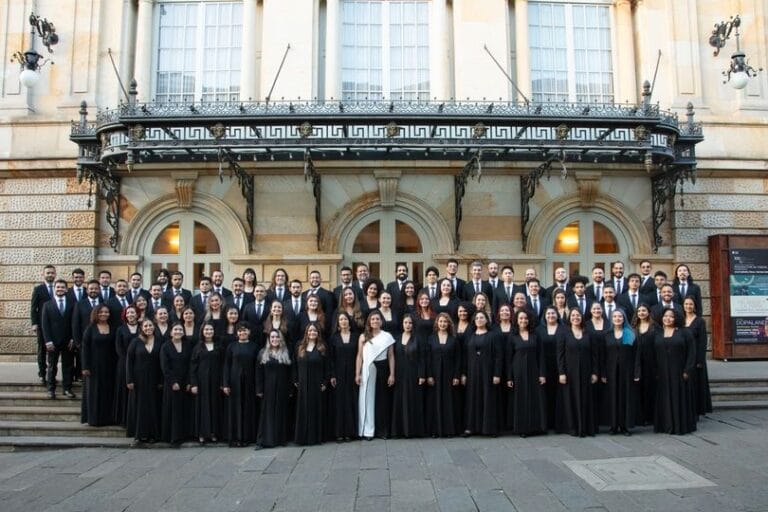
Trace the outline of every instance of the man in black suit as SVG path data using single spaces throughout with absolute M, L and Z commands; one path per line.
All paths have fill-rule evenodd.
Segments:
M 115 295 L 105 302 L 110 311 L 110 324 L 115 331 L 121 324 L 122 320 L 121 316 L 124 309 L 132 302 L 129 292 L 129 286 L 126 280 L 120 279 L 115 282 Z
M 199 279 L 199 293 L 193 296 L 190 300 L 188 304 L 195 312 L 195 318 L 200 319 L 204 318 L 206 309 L 206 306 L 211 294 L 212 282 L 211 278 L 204 276 Z
M 439 273 L 437 268 L 433 266 L 429 266 L 426 270 L 425 275 L 425 279 L 424 286 L 419 292 L 419 294 L 423 292 L 427 293 L 431 300 L 437 299 L 439 296 L 438 277 Z
M 289 294 L 283 302 L 283 310 L 285 315 L 292 320 L 298 318 L 302 311 L 304 311 L 304 303 L 302 297 L 302 285 L 301 281 L 297 279 L 292 279 L 288 286 Z M 327 314 L 325 318 L 330 318 Z
M 358 263 L 355 269 L 355 274 L 356 278 L 353 284 L 355 291 L 358 295 L 358 299 L 361 300 L 365 297 L 364 283 L 369 279 L 370 273 L 368 265 L 364 263 Z
M 574 308 L 578 308 L 581 312 L 585 322 L 589 318 L 591 305 L 594 301 L 586 294 L 586 288 L 587 278 L 583 276 L 574 276 L 570 281 L 570 283 L 573 293 L 572 295 L 567 295 L 566 303 L 569 309 Z
M 232 294 L 226 301 L 228 308 L 233 306 L 237 308 L 241 318 L 244 311 L 245 306 L 249 303 L 254 301 L 254 297 L 253 294 L 246 294 L 244 291 L 244 287 L 245 283 L 243 279 L 239 277 L 235 277 L 232 281 Z
M 480 261 L 474 261 L 471 265 L 470 270 L 471 276 L 471 280 L 467 281 L 464 286 L 463 297 L 467 300 L 471 301 L 477 293 L 483 293 L 492 305 L 493 299 L 493 288 L 489 282 L 482 280 L 482 270 L 483 266 Z
M 183 288 L 183 283 L 184 275 L 179 271 L 174 271 L 171 275 L 170 280 L 171 286 L 167 289 L 163 295 L 164 300 L 167 304 L 172 305 L 174 297 L 181 294 L 185 301 L 185 304 L 189 304 L 192 297 L 191 291 L 187 289 Z
M 43 281 L 34 288 L 31 296 L 30 315 L 30 319 L 31 327 L 37 338 L 37 351 L 38 375 L 42 382 L 45 383 L 46 375 L 46 349 L 41 327 L 41 317 L 44 304 L 53 298 L 54 294 L 54 283 L 56 279 L 56 268 L 52 265 L 46 265 L 43 270 Z
M 69 296 L 75 304 L 80 300 L 86 295 L 85 278 L 85 273 L 81 268 L 77 268 L 72 271 L 71 275 L 72 279 L 72 285 L 68 291 Z
M 699 286 L 693 282 L 693 278 L 691 277 L 689 267 L 684 264 L 679 264 L 675 270 L 675 277 L 673 283 L 673 288 L 675 292 L 675 301 L 682 306 L 684 300 L 688 295 L 693 299 L 697 315 L 702 315 L 702 303 L 701 290 Z
M 565 291 L 567 296 L 572 294 L 571 284 L 569 283 L 567 270 L 563 267 L 557 267 L 554 272 L 554 284 L 547 288 L 547 296 L 551 299 L 553 296 L 555 290 L 559 288 Z
M 396 279 L 387 284 L 385 290 L 389 293 L 392 298 L 392 303 L 391 307 L 396 311 L 400 310 L 402 296 L 401 291 L 404 284 L 408 279 L 408 268 L 407 264 L 403 262 L 396 263 Z
M 592 283 L 588 286 L 587 286 L 585 291 L 586 295 L 592 303 L 598 301 L 602 303 L 603 297 L 602 291 L 605 285 L 604 278 L 605 273 L 603 268 L 599 266 L 595 266 L 592 270 Z
M 103 302 L 101 294 L 100 282 L 94 279 L 89 281 L 86 285 L 86 296 L 76 303 L 74 307 L 72 322 L 72 336 L 75 343 L 75 347 L 78 348 L 82 346 L 82 337 L 85 330 L 89 324 L 92 309 Z
M 286 270 L 282 268 L 277 268 L 273 273 L 270 286 L 267 293 L 267 302 L 271 304 L 272 302 L 277 301 L 281 303 L 287 298 L 289 293 L 288 288 L 289 277 Z
M 663 314 L 666 309 L 674 309 L 679 318 L 683 318 L 684 313 L 682 307 L 674 301 L 675 290 L 671 284 L 667 283 L 660 288 L 661 301 L 651 308 L 651 316 L 660 326 Z
M 545 309 L 549 304 L 548 298 L 542 295 L 540 281 L 536 278 L 532 278 L 527 282 L 528 293 L 526 299 L 528 307 L 533 313 L 533 325 L 530 327 L 535 329 L 540 323 Z
M 219 270 L 216 270 L 211 273 L 212 291 L 218 293 L 222 298 L 222 303 L 226 303 L 229 297 L 231 297 L 233 293 L 232 291 L 223 286 L 224 278 L 223 272 Z
M 632 320 L 638 305 L 645 301 L 645 297 L 640 292 L 640 285 L 641 279 L 640 275 L 636 273 L 633 273 L 627 276 L 627 291 L 616 298 L 617 303 L 626 311 L 628 320 Z
M 322 279 L 321 274 L 318 270 L 312 270 L 309 275 L 309 282 L 310 288 L 302 293 L 302 302 L 306 304 L 306 299 L 310 294 L 317 295 L 326 318 L 332 316 L 335 308 L 334 303 L 333 294 L 321 286 Z
M 51 400 L 55 398 L 57 369 L 60 358 L 62 363 L 62 383 L 64 396 L 71 398 L 76 398 L 72 391 L 73 368 L 75 344 L 72 335 L 72 321 L 74 304 L 67 296 L 67 282 L 61 278 L 54 282 L 54 298 L 43 305 L 41 323 L 47 356 L 47 366 L 46 377 L 48 388 L 48 395 Z
M 106 270 L 99 271 L 100 294 L 102 298 L 102 302 L 106 302 L 115 294 L 115 290 L 111 285 L 112 276 L 110 271 Z
M 163 295 L 167 291 L 170 286 L 170 277 L 171 277 L 169 269 L 161 268 L 158 272 L 155 278 L 155 282 L 159 283 L 161 287 Z
M 345 288 L 351 287 L 358 299 L 358 301 L 362 299 L 362 291 L 360 287 L 354 286 L 353 279 L 353 272 L 350 266 L 344 266 L 340 269 L 339 276 L 340 284 L 334 288 L 333 292 L 335 303 L 338 305 L 342 303 L 342 293 Z
M 499 275 L 499 264 L 495 261 L 490 261 L 487 266 L 488 274 L 488 281 L 491 286 L 491 288 L 495 290 L 497 288 L 501 285 L 501 279 Z
M 492 302 L 492 308 L 494 312 L 498 312 L 499 307 L 504 304 L 512 305 L 514 295 L 518 292 L 523 291 L 523 285 L 514 285 L 514 268 L 510 265 L 504 265 L 501 270 L 501 274 L 502 280 L 500 285 L 494 292 Z
M 629 322 L 632 318 L 627 316 L 627 312 L 617 301 L 617 296 L 616 291 L 613 287 L 611 282 L 606 282 L 603 291 L 603 317 L 609 323 L 606 325 L 612 325 L 611 318 L 614 311 L 621 310 Z
M 263 322 L 269 314 L 269 304 L 266 300 L 267 291 L 265 286 L 261 284 L 256 284 L 254 288 L 254 301 L 247 304 L 244 309 L 242 319 L 249 324 L 251 333 L 251 341 L 261 343 L 262 338 Z
M 640 263 L 640 277 L 641 281 L 640 286 L 640 295 L 647 295 L 651 293 L 655 293 L 656 287 L 654 283 L 654 276 L 652 272 L 652 266 L 650 260 L 642 260 Z
M 620 261 L 616 261 L 611 264 L 611 282 L 613 286 L 617 296 L 621 295 L 625 293 L 627 289 L 627 282 L 624 276 L 624 263 Z
M 148 290 L 142 288 L 142 284 L 143 278 L 142 274 L 138 272 L 135 272 L 131 274 L 129 281 L 130 286 L 129 293 L 132 304 L 139 296 L 143 296 L 148 303 L 151 297 Z
M 654 306 L 662 301 L 661 294 L 661 290 L 664 285 L 668 283 L 668 278 L 666 273 L 662 271 L 656 271 L 654 274 L 654 289 L 650 292 L 646 294 L 646 299 L 650 306 Z
M 465 281 L 457 276 L 459 266 L 458 261 L 454 258 L 449 258 L 446 264 L 446 274 L 445 278 L 451 282 L 453 286 L 453 295 L 460 300 L 467 300 L 464 296 L 464 291 Z

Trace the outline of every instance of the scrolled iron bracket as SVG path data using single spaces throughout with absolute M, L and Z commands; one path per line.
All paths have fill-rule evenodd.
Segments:
M 317 251 L 321 250 L 321 177 L 315 167 L 308 149 L 304 154 L 304 175 L 305 181 L 311 180 L 312 186 L 313 196 L 315 200 L 316 241 Z
M 667 167 L 661 172 L 651 178 L 652 188 L 653 230 L 654 253 L 657 253 L 663 242 L 663 238 L 660 233 L 661 227 L 667 218 L 667 209 L 670 203 L 673 202 L 677 192 L 678 184 L 681 198 L 681 206 L 684 207 L 684 188 L 685 182 L 690 180 L 692 184 L 695 184 L 696 178 L 696 165 L 682 165 L 684 166 Z
M 119 177 L 113 174 L 109 168 L 89 167 L 79 167 L 77 173 L 78 182 L 81 183 L 85 181 L 89 182 L 88 208 L 93 207 L 93 199 L 95 195 L 97 199 L 104 200 L 107 206 L 105 214 L 107 223 L 110 227 L 112 231 L 109 241 L 110 247 L 116 252 L 118 251 L 119 237 L 120 199 L 120 191 L 121 181 Z

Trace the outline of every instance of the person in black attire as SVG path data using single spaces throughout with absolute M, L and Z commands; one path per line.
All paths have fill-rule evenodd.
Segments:
M 114 421 L 115 381 L 115 366 L 117 358 L 115 348 L 116 328 L 112 325 L 110 317 L 111 313 L 109 307 L 103 304 L 93 309 L 90 324 L 85 331 L 81 348 L 82 354 L 82 370 L 85 381 L 82 405 L 83 419 L 91 426 L 111 425 Z
M 637 308 L 631 325 L 637 334 L 637 348 L 640 365 L 640 371 L 641 379 L 638 391 L 637 424 L 646 425 L 652 424 L 655 416 L 656 384 L 657 378 L 656 370 L 655 337 L 658 326 L 651 317 L 649 305 L 642 303 Z
M 46 265 L 43 270 L 43 282 L 34 287 L 31 298 L 30 317 L 31 326 L 37 337 L 37 352 L 38 376 L 43 384 L 46 384 L 46 358 L 47 351 L 41 325 L 43 305 L 54 297 L 54 283 L 57 274 L 55 266 L 51 265 Z
M 461 376 L 462 384 L 466 386 L 466 402 L 465 406 L 466 424 L 464 436 L 479 434 L 494 436 L 498 434 L 497 394 L 503 371 L 503 351 L 501 339 L 497 332 L 489 330 L 490 319 L 488 314 L 483 311 L 477 311 L 473 317 L 474 331 L 467 337 L 465 366 Z
M 288 439 L 287 424 L 289 402 L 288 397 L 292 391 L 291 380 L 291 359 L 289 349 L 281 331 L 273 328 L 267 335 L 267 344 L 259 353 L 256 371 L 256 393 L 261 403 L 257 441 L 257 447 L 273 447 L 286 445 Z
M 182 323 L 175 323 L 170 329 L 170 339 L 161 346 L 160 361 L 164 379 L 162 409 L 162 440 L 170 443 L 172 447 L 177 447 L 191 437 L 192 404 L 189 393 L 189 375 L 192 347 L 184 338 L 184 328 Z
M 334 437 L 338 441 L 346 441 L 356 437 L 358 430 L 357 424 L 358 412 L 358 389 L 355 383 L 355 368 L 357 353 L 357 341 L 361 332 L 352 329 L 353 322 L 351 315 L 341 310 L 335 316 L 336 330 L 329 340 L 329 344 L 331 364 L 331 411 Z M 345 293 L 355 294 L 351 291 Z
M 393 334 L 395 341 L 394 348 L 397 377 L 392 394 L 392 409 L 391 413 L 392 421 L 391 436 L 396 437 L 420 437 L 424 435 L 424 396 L 423 392 L 426 376 L 424 350 L 427 340 L 419 340 L 414 333 L 412 316 L 407 316 L 402 319 L 401 331 Z
M 229 431 L 227 437 L 231 446 L 245 446 L 255 441 L 257 437 L 258 417 L 258 403 L 256 395 L 256 378 L 255 374 L 259 349 L 257 344 L 249 340 L 251 334 L 249 325 L 245 322 L 239 322 L 236 327 L 237 341 L 230 344 L 226 352 L 223 373 L 223 392 L 228 398 L 228 418 L 227 423 Z
M 569 433 L 570 435 L 582 437 L 595 435 L 597 427 L 595 420 L 592 387 L 598 380 L 598 353 L 587 330 L 584 326 L 583 317 L 578 308 L 572 308 L 569 314 L 569 325 L 557 348 L 557 359 L 559 379 L 561 386 L 560 396 L 562 407 L 557 407 L 563 414 L 556 421 L 556 430 L 560 433 Z
M 688 330 L 681 328 L 682 318 L 673 309 L 666 309 L 662 315 L 662 328 L 657 331 L 654 342 L 656 357 L 657 377 L 656 398 L 656 407 L 654 423 L 654 431 L 680 435 L 696 431 L 696 417 L 691 386 L 691 379 L 695 364 L 695 347 L 693 337 Z
M 456 409 L 456 399 L 455 395 L 460 384 L 462 355 L 460 343 L 454 334 L 454 326 L 450 316 L 446 313 L 442 313 L 437 316 L 435 324 L 435 332 L 428 338 L 424 358 L 426 362 L 427 390 L 426 394 L 427 404 L 427 423 L 426 430 L 434 437 L 451 437 L 457 434 L 456 426 L 460 423 L 456 417 L 461 411 Z
M 140 327 L 138 319 L 139 314 L 135 306 L 131 305 L 126 308 L 123 313 L 123 321 L 121 326 L 117 330 L 115 336 L 115 351 L 117 358 L 115 369 L 115 386 L 113 410 L 113 416 L 115 424 L 125 427 L 127 419 L 128 397 L 128 393 L 126 377 L 126 360 L 128 348 L 131 341 L 139 335 L 140 331 Z
M 690 332 L 694 340 L 696 356 L 696 361 L 691 384 L 693 388 L 695 409 L 698 415 L 704 415 L 713 411 L 712 402 L 709 382 L 706 361 L 707 338 L 706 325 L 696 309 L 695 298 L 688 296 L 683 301 L 683 308 L 685 313 L 684 324 L 685 328 Z
M 563 413 L 556 408 L 557 404 L 558 388 L 557 346 L 565 337 L 565 328 L 559 320 L 559 315 L 555 306 L 549 305 L 544 311 L 543 317 L 544 323 L 535 330 L 541 346 L 544 360 L 544 368 L 546 381 L 544 386 L 545 394 L 547 425 L 548 429 L 554 429 L 556 417 Z
M 200 340 L 194 347 L 191 354 L 189 375 L 190 391 L 194 397 L 194 432 L 201 446 L 208 441 L 217 442 L 221 435 L 222 417 L 221 377 L 224 354 L 222 345 L 216 341 L 215 327 L 211 322 L 205 322 L 200 329 Z
M 139 336 L 133 339 L 130 344 L 126 356 L 126 384 L 129 391 L 126 434 L 130 437 L 134 437 L 137 443 L 153 443 L 161 436 L 161 411 L 163 380 L 160 359 L 161 340 L 156 334 L 154 323 L 150 319 L 146 319 L 141 323 Z
M 300 445 L 318 444 L 324 442 L 326 421 L 325 416 L 327 408 L 326 392 L 330 379 L 330 369 L 327 346 L 321 336 L 319 327 L 311 322 L 305 329 L 303 337 L 296 350 L 296 363 L 294 367 L 294 384 L 297 389 L 297 400 L 295 442 Z
M 611 434 L 622 433 L 627 436 L 631 435 L 631 429 L 635 426 L 638 383 L 640 379 L 640 360 L 637 348 L 637 334 L 629 325 L 622 309 L 613 310 L 610 320 L 611 328 L 604 333 L 604 360 L 601 366 L 601 379 L 604 383 L 603 406 Z
M 47 353 L 47 369 L 46 373 L 49 398 L 55 399 L 56 380 L 58 363 L 61 358 L 62 370 L 62 382 L 64 397 L 75 398 L 72 389 L 74 356 L 77 347 L 72 336 L 72 318 L 74 310 L 74 303 L 67 298 L 67 284 L 65 280 L 59 279 L 54 282 L 54 297 L 43 305 L 41 319 L 41 327 Z
M 512 332 L 506 356 L 507 360 L 506 386 L 512 390 L 513 400 L 512 431 L 522 437 L 546 432 L 547 426 L 545 396 L 543 387 L 546 383 L 546 375 L 544 355 L 540 341 L 535 330 L 534 320 L 535 316 L 531 311 L 521 310 L 515 314 Z

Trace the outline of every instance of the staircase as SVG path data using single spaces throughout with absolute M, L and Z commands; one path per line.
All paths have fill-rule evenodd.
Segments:
M 713 404 L 713 410 L 718 411 L 741 409 L 768 409 L 768 374 L 763 378 L 733 378 L 720 380 L 716 379 L 710 380 L 710 386 Z
M 78 398 L 69 400 L 58 393 L 55 400 L 48 399 L 45 387 L 41 384 L 23 383 L 0 383 L 0 452 L 23 448 L 90 447 L 100 446 L 111 447 L 121 447 L 130 446 L 131 440 L 126 438 L 124 428 L 115 426 L 93 427 L 80 423 L 80 415 L 82 386 L 76 384 L 72 389 Z

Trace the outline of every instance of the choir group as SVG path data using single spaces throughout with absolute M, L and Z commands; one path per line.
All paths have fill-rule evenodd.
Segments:
M 625 276 L 622 262 L 611 263 L 609 277 L 599 265 L 592 270 L 591 282 L 584 276 L 568 276 L 565 268 L 557 268 L 554 285 L 544 288 L 531 268 L 522 283 L 515 283 L 512 265 L 471 263 L 471 280 L 457 278 L 458 261 L 449 259 L 442 279 L 436 267 L 428 267 L 422 286 L 409 279 L 407 265 L 398 263 L 395 279 L 386 286 L 363 265 L 340 269 L 340 285 L 333 291 L 322 288 L 320 272 L 311 271 L 307 291 L 283 269 L 276 269 L 269 284 L 260 284 L 251 268 L 225 288 L 220 270 L 199 280 L 197 294 L 183 288 L 183 274 L 161 270 L 147 291 L 138 272 L 113 284 L 108 270 L 86 283 L 82 270 L 73 271 L 72 286 L 57 277 L 54 266 L 44 268 L 43 282 L 32 291 L 31 322 L 38 335 L 39 374 L 52 399 L 56 399 L 57 367 L 61 361 L 63 396 L 75 399 L 71 382 L 82 377 L 82 422 L 93 426 L 119 424 L 140 444 L 161 440 L 176 446 L 190 440 L 271 447 L 293 442 L 303 445 L 379 437 L 537 435 L 552 431 L 577 436 L 594 436 L 603 427 L 613 434 L 630 435 L 636 426 L 653 425 L 654 431 L 681 435 L 695 430 L 698 417 L 712 410 L 706 366 L 707 331 L 701 315 L 701 293 L 686 265 L 678 265 L 671 283 L 661 270 L 652 275 L 650 262 L 641 262 L 640 272 Z

